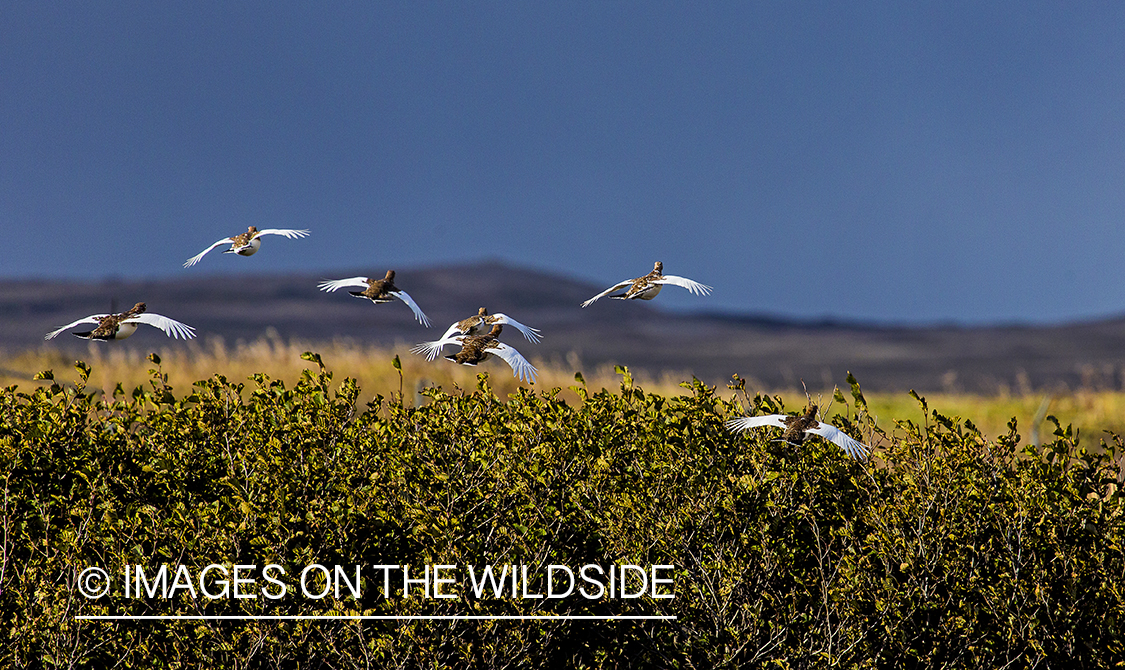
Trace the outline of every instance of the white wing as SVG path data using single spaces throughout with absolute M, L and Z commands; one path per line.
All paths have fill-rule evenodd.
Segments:
M 736 432 L 745 430 L 756 427 L 767 426 L 774 426 L 782 428 L 786 428 L 784 421 L 789 416 L 785 415 L 768 415 L 764 416 L 749 416 L 729 420 L 725 422 L 725 426 L 731 431 Z
M 277 229 L 264 229 L 256 232 L 254 238 L 260 237 L 264 235 L 280 235 L 290 239 L 297 239 L 306 237 L 310 234 L 310 230 Z
M 440 339 L 445 340 L 449 339 L 457 335 L 461 335 L 466 333 L 459 326 L 460 322 L 456 322 L 449 327 L 445 332 Z
M 460 322 L 455 322 L 444 333 L 439 340 L 421 343 L 412 348 L 411 351 L 416 354 L 425 355 L 428 361 L 433 361 L 439 356 L 444 346 L 459 343 L 453 339 L 465 333 L 459 326 Z
M 652 283 L 659 284 L 673 284 L 688 289 L 692 294 L 701 295 L 709 295 L 713 287 L 711 287 L 683 277 L 667 275 L 663 275 L 662 279 L 653 281 Z
M 183 267 L 187 268 L 196 264 L 210 251 L 225 244 L 233 244 L 234 240 L 231 236 L 220 240 L 214 243 L 197 255 L 190 258 L 184 263 Z
M 411 348 L 411 352 L 417 354 L 426 356 L 427 361 L 434 361 L 446 345 L 455 344 L 450 338 L 443 338 L 436 341 L 421 343 Z
M 868 454 L 870 448 L 852 438 L 845 433 L 834 426 L 821 422 L 817 427 L 809 429 L 805 432 L 818 435 L 838 445 L 847 453 L 854 458 L 865 458 Z
M 532 328 L 518 322 L 504 314 L 500 313 L 493 315 L 495 322 L 504 325 L 509 325 L 513 327 L 523 334 L 528 341 L 535 343 L 540 342 L 541 337 L 539 329 Z
M 368 286 L 366 277 L 352 277 L 352 278 L 333 280 L 327 280 L 318 284 L 318 288 L 323 291 L 331 292 L 343 288 L 349 288 L 353 287 L 366 289 Z
M 503 359 L 513 368 L 515 377 L 532 384 L 536 381 L 537 369 L 533 366 L 515 349 L 503 343 L 497 343 L 486 347 L 486 351 L 495 355 Z
M 621 282 L 594 296 L 580 305 L 584 308 L 601 298 L 604 297 L 613 292 L 632 285 L 637 279 L 629 279 Z
M 105 314 L 98 315 L 94 315 L 77 320 L 67 325 L 61 327 L 45 335 L 44 339 L 48 340 L 52 339 L 58 335 L 63 331 L 72 327 L 82 324 L 96 324 L 100 323 L 99 319 L 108 316 Z
M 399 290 L 390 292 L 391 295 L 401 300 L 408 305 L 415 315 L 417 320 L 426 327 L 430 327 L 430 322 L 426 316 L 412 298 L 404 291 Z
M 124 320 L 123 323 L 136 322 L 147 324 L 159 328 L 169 336 L 174 338 L 191 339 L 195 337 L 194 328 L 182 323 L 168 318 L 158 314 L 145 312 Z

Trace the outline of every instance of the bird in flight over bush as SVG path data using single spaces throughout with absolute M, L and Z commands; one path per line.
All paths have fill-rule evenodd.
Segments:
M 456 335 L 480 335 L 488 328 L 496 324 L 509 325 L 520 331 L 529 342 L 538 343 L 541 337 L 539 330 L 525 325 L 502 313 L 489 315 L 485 307 L 480 307 L 477 315 L 472 316 L 451 325 L 438 341 L 421 343 L 411 349 L 413 353 L 425 355 L 428 361 L 434 360 L 441 352 L 444 345 L 453 343 L 450 338 Z
M 259 230 L 253 226 L 249 226 L 248 231 L 239 235 L 225 238 L 218 241 L 184 263 L 184 267 L 190 267 L 196 264 L 210 251 L 225 244 L 231 244 L 230 248 L 222 253 L 234 253 L 244 256 L 250 256 L 256 253 L 261 245 L 261 237 L 265 235 L 280 235 L 290 239 L 304 238 L 310 234 L 310 230 L 274 229 L 267 229 Z
M 638 278 L 623 280 L 581 304 L 583 308 L 615 291 L 629 287 L 625 293 L 611 297 L 616 299 L 631 300 L 637 299 L 650 300 L 658 295 L 665 284 L 677 285 L 687 289 L 693 294 L 702 295 L 709 295 L 713 287 L 682 277 L 662 274 L 663 267 L 662 262 L 658 261 L 654 265 L 654 269 L 647 275 Z
M 444 338 L 436 342 L 426 344 L 436 347 L 438 351 L 447 344 L 461 345 L 461 351 L 456 354 L 446 355 L 445 358 L 463 365 L 473 366 L 488 359 L 494 355 L 502 359 L 510 365 L 518 379 L 532 383 L 536 380 L 537 370 L 515 349 L 497 340 L 504 326 L 495 324 L 487 335 L 460 335 Z M 415 348 L 415 353 L 422 353 L 417 350 L 424 345 Z M 423 348 L 425 352 L 430 348 Z
M 83 318 L 61 327 L 47 334 L 44 339 L 52 339 L 65 330 L 81 324 L 97 324 L 95 330 L 73 334 L 77 337 L 94 340 L 120 340 L 131 336 L 136 330 L 139 324 L 147 324 L 161 329 L 169 336 L 175 338 L 191 339 L 195 336 L 193 328 L 182 323 L 157 314 L 146 312 L 146 304 L 142 302 L 125 312 L 117 314 L 98 314 Z
M 763 426 L 775 426 L 784 429 L 783 440 L 799 446 L 810 433 L 823 437 L 841 447 L 846 453 L 854 458 L 864 458 L 869 454 L 870 448 L 852 438 L 836 427 L 815 419 L 818 407 L 811 404 L 802 416 L 785 415 L 749 416 L 728 420 L 725 424 L 728 429 L 735 432 Z
M 430 321 L 411 297 L 404 291 L 397 288 L 394 283 L 395 270 L 388 270 L 384 278 L 377 280 L 361 276 L 336 280 L 327 280 L 317 285 L 321 290 L 331 292 L 343 288 L 363 288 L 363 291 L 349 291 L 350 294 L 358 298 L 366 298 L 377 304 L 390 302 L 394 299 L 398 299 L 405 303 L 414 313 L 418 322 L 426 327 L 430 327 Z

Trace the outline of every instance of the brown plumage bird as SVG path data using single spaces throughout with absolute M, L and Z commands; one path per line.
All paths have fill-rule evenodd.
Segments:
M 538 329 L 528 327 L 506 315 L 501 313 L 489 315 L 485 307 L 479 307 L 478 314 L 452 324 L 438 341 L 421 343 L 412 348 L 413 353 L 425 355 L 428 360 L 432 361 L 440 354 L 444 344 L 448 344 L 450 338 L 456 335 L 479 335 L 484 333 L 486 329 L 494 325 L 509 325 L 520 331 L 529 342 L 538 343 L 541 337 Z
M 537 370 L 515 349 L 497 340 L 504 326 L 495 323 L 489 333 L 482 335 L 458 335 L 445 338 L 431 344 L 439 350 L 447 344 L 461 344 L 461 350 L 455 354 L 446 355 L 445 358 L 459 364 L 473 366 L 488 359 L 494 355 L 502 359 L 511 366 L 517 378 L 532 383 L 536 380 Z
M 865 458 L 871 448 L 855 440 L 834 426 L 816 420 L 817 406 L 810 404 L 803 415 L 798 416 L 786 415 L 771 415 L 752 417 L 744 417 L 728 420 L 725 424 L 728 429 L 735 432 L 763 426 L 776 426 L 784 429 L 783 439 L 795 445 L 801 445 L 809 433 L 820 436 L 840 446 L 846 453 L 855 458 Z
M 85 323 L 98 325 L 91 331 L 73 334 L 77 337 L 95 340 L 120 340 L 131 336 L 136 330 L 138 325 L 143 323 L 162 329 L 169 337 L 189 339 L 194 337 L 194 329 L 182 323 L 157 314 L 146 313 L 147 307 L 145 303 L 139 302 L 126 312 L 115 314 L 98 314 L 83 318 L 61 327 L 47 334 L 44 339 L 52 339 L 66 329 Z
M 404 291 L 397 288 L 394 283 L 395 270 L 388 270 L 383 279 L 373 279 L 361 276 L 337 280 L 327 280 L 318 285 L 321 290 L 331 292 L 343 288 L 363 288 L 363 291 L 349 291 L 350 294 L 358 298 L 366 298 L 377 304 L 390 302 L 394 299 L 399 299 L 409 307 L 423 326 L 430 327 L 429 320 L 412 298 Z
M 200 253 L 184 262 L 184 267 L 190 267 L 196 264 L 210 251 L 225 244 L 231 244 L 230 248 L 222 253 L 233 253 L 244 256 L 250 256 L 256 253 L 261 245 L 261 237 L 265 235 L 280 235 L 290 239 L 299 239 L 309 235 L 310 230 L 274 229 L 258 229 L 254 226 L 249 226 L 247 232 L 234 236 L 224 238 L 214 243 Z
M 654 269 L 646 275 L 638 278 L 624 280 L 620 282 L 582 303 L 583 308 L 617 290 L 629 287 L 626 293 L 610 297 L 617 299 L 631 300 L 635 299 L 650 300 L 658 296 L 664 284 L 671 284 L 684 287 L 694 294 L 708 295 L 713 288 L 683 277 L 662 274 L 663 268 L 662 262 L 658 261 L 654 264 Z

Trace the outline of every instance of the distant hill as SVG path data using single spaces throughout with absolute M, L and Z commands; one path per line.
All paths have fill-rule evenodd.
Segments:
M 272 329 L 284 339 L 297 338 L 313 342 L 344 338 L 384 344 L 413 343 L 438 337 L 450 323 L 475 313 L 478 306 L 505 313 L 544 332 L 543 343 L 533 346 L 515 334 L 507 339 L 528 356 L 588 370 L 607 364 L 621 364 L 659 376 L 664 370 L 688 379 L 692 374 L 709 383 L 723 383 L 736 373 L 769 388 L 796 387 L 802 379 L 812 391 L 843 385 L 847 370 L 853 371 L 867 390 L 892 390 L 998 392 L 1084 387 L 1120 389 L 1125 383 L 1125 322 L 1123 318 L 1050 326 L 912 327 L 836 322 L 806 322 L 777 318 L 714 313 L 679 314 L 660 310 L 659 300 L 649 303 L 604 300 L 582 310 L 580 303 L 605 287 L 498 262 L 472 265 L 399 269 L 396 283 L 414 298 L 435 324 L 430 330 L 420 327 L 404 304 L 373 305 L 342 293 L 326 294 L 315 289 L 318 281 L 382 271 L 360 268 L 315 274 L 211 276 L 155 280 L 55 281 L 0 280 L 0 351 L 13 352 L 47 345 L 83 352 L 87 344 L 65 334 L 45 345 L 44 333 L 90 313 L 126 309 L 139 300 L 148 303 L 150 310 L 193 325 L 201 338 L 222 337 L 228 343 L 259 338 Z M 149 349 L 172 343 L 156 331 L 142 332 L 117 345 Z

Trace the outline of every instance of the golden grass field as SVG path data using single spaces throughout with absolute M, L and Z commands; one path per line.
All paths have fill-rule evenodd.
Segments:
M 357 379 L 364 403 L 378 394 L 388 397 L 402 389 L 408 404 L 427 386 L 437 385 L 448 391 L 476 389 L 478 372 L 489 372 L 492 389 L 502 398 L 520 385 L 506 364 L 495 359 L 477 367 L 458 366 L 441 358 L 431 363 L 409 351 L 410 344 L 380 347 L 341 341 L 314 344 L 268 337 L 230 347 L 218 339 L 157 348 L 162 370 L 178 396 L 189 394 L 192 382 L 219 374 L 253 388 L 250 375 L 261 372 L 292 387 L 305 369 L 317 370 L 317 365 L 301 358 L 303 352 L 316 351 L 338 384 L 345 376 Z M 964 394 L 931 394 L 926 397 L 930 408 L 949 416 L 970 419 L 988 438 L 1006 432 L 1009 419 L 1016 417 L 1024 443 L 1033 438 L 1032 423 L 1036 416 L 1054 415 L 1064 425 L 1072 423 L 1093 446 L 1108 431 L 1125 434 L 1125 393 L 1082 389 L 1059 395 L 1036 393 L 984 396 Z M 127 391 L 147 385 L 153 365 L 140 350 L 119 349 L 105 343 L 90 342 L 86 353 L 77 356 L 48 347 L 15 353 L 0 351 L 0 386 L 18 385 L 23 391 L 41 383 L 30 379 L 37 372 L 52 369 L 59 383 L 78 379 L 72 367 L 77 357 L 93 367 L 88 386 L 111 393 L 118 383 Z M 575 372 L 581 371 L 589 389 L 618 389 L 622 377 L 610 366 L 582 370 L 581 362 L 530 358 L 539 371 L 537 389 L 562 388 L 561 397 L 575 403 Z M 865 393 L 871 413 L 883 429 L 893 433 L 895 420 L 923 421 L 920 405 L 906 393 Z M 687 392 L 679 384 L 690 376 L 684 372 L 667 372 L 657 377 L 634 372 L 634 383 L 647 391 L 668 396 Z M 747 392 L 780 395 L 789 411 L 805 405 L 805 391 L 794 389 L 754 388 L 748 383 Z M 831 393 L 821 390 L 810 393 L 831 416 L 839 408 L 830 406 Z M 1054 427 L 1044 420 L 1038 424 L 1040 440 L 1048 440 Z M 402 379 L 391 363 L 397 354 L 402 366 Z M 845 381 L 839 380 L 846 397 L 851 398 Z M 720 395 L 729 398 L 734 392 L 720 388 Z

